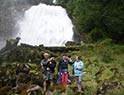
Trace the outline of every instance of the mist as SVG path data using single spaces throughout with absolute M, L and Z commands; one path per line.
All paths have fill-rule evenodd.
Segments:
M 0 49 L 4 47 L 5 45 L 6 40 L 12 39 L 17 37 L 15 36 L 18 32 L 18 20 L 21 20 L 22 16 L 23 17 L 25 10 L 29 9 L 32 5 L 36 5 L 40 3 L 41 2 L 48 4 L 52 4 L 52 0 L 0 0 Z

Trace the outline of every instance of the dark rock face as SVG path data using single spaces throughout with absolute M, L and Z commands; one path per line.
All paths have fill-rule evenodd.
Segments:
M 51 4 L 52 4 L 52 1 L 54 0 L 29 0 L 27 1 L 31 3 L 29 4 L 36 5 L 40 3 Z
M 63 53 L 67 53 L 71 51 L 79 51 L 79 48 L 77 47 L 44 47 L 43 45 L 37 46 L 33 46 L 26 44 L 22 44 L 19 46 L 17 46 L 18 42 L 19 42 L 20 38 L 16 38 L 18 39 L 12 39 L 8 41 L 6 41 L 6 45 L 2 50 L 1 48 L 0 55 L 0 62 L 4 61 L 13 62 L 17 61 L 20 62 L 30 62 L 39 63 L 43 57 L 44 56 L 42 56 L 44 52 L 47 52 L 51 54 L 51 56 L 58 57 L 56 56 Z
M 80 34 L 78 33 L 75 26 L 74 25 L 73 30 L 74 31 L 73 40 L 76 42 L 80 42 L 81 40 Z
M 1 56 L 5 55 L 8 51 L 9 53 L 9 50 L 16 48 L 18 43 L 20 39 L 18 36 L 16 39 L 6 40 L 6 46 L 2 49 L 0 51 L 0 56 Z
M 54 0 L 17 0 L 15 1 L 19 4 L 24 4 L 37 5 L 40 3 L 51 4 L 52 4 L 52 1 Z
M 68 41 L 65 45 L 68 46 L 72 46 L 81 45 L 81 43 L 79 42 Z

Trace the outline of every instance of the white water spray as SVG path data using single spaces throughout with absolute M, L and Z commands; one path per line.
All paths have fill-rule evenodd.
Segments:
M 56 2 L 56 0 L 53 0 L 54 5 Z
M 40 4 L 36 6 L 33 6 L 28 10 L 25 12 L 25 15 L 22 21 L 19 21 L 19 34 L 16 36 L 19 36 L 21 39 L 19 43 L 24 43 L 32 45 L 39 45 L 43 44 L 45 46 L 64 46 L 67 41 L 72 41 L 73 39 L 73 25 L 67 14 L 65 9 L 60 6 L 53 6 L 42 4 Z

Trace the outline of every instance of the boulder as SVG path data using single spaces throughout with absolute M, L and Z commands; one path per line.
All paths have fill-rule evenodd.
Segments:
M 16 39 L 14 39 L 6 40 L 6 46 L 2 49 L 0 51 L 0 56 L 3 56 L 8 54 L 10 50 L 15 49 L 16 48 L 18 43 L 20 39 L 18 36 Z
M 65 45 L 68 46 L 72 46 L 81 45 L 81 43 L 80 42 L 68 41 L 68 43 L 67 41 Z
M 38 85 L 31 85 L 27 90 L 28 95 L 38 95 L 38 93 L 41 93 L 41 87 Z

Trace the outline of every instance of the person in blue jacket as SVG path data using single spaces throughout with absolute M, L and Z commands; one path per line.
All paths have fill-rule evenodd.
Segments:
M 79 56 L 76 56 L 76 60 L 73 65 L 73 71 L 74 75 L 76 78 L 76 79 L 78 86 L 78 92 L 81 92 L 82 86 L 82 79 L 83 71 L 83 67 L 84 65 Z

